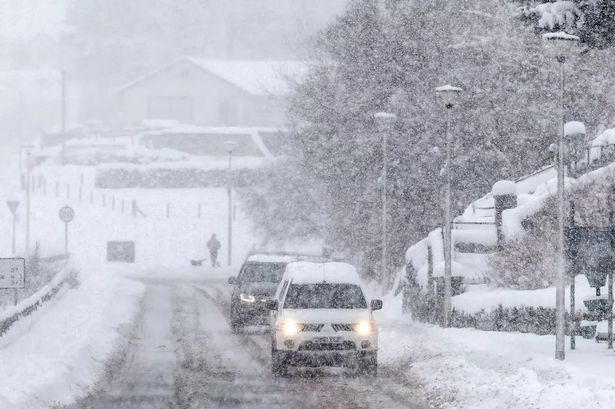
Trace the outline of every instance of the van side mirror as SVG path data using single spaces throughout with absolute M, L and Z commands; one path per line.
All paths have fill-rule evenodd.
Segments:
M 276 311 L 278 308 L 279 304 L 277 300 L 268 300 L 267 305 L 268 309 L 272 311 Z
M 228 284 L 233 285 L 239 284 L 238 283 L 237 277 L 233 276 L 232 276 L 228 278 Z
M 382 300 L 378 299 L 374 299 L 370 301 L 370 306 L 372 311 L 374 311 L 382 309 L 383 305 L 383 304 Z

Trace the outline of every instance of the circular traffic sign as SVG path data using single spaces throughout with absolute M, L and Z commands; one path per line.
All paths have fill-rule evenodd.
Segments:
M 65 206 L 59 210 L 59 217 L 64 223 L 68 223 L 72 221 L 74 218 L 75 214 L 74 209 L 68 206 Z

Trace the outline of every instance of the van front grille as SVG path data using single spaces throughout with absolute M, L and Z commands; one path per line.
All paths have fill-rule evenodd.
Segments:
M 324 324 L 303 324 L 302 329 L 303 332 L 320 332 L 324 326 Z
M 352 324 L 332 324 L 331 326 L 335 332 L 346 331 L 353 331 Z

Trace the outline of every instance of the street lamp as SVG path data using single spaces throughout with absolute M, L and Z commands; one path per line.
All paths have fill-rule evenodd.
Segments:
M 446 110 L 446 161 L 445 170 L 446 178 L 445 197 L 443 245 L 444 247 L 444 261 L 445 265 L 444 272 L 444 293 L 443 316 L 443 325 L 446 327 L 450 326 L 452 289 L 451 287 L 452 273 L 452 247 L 451 216 L 451 172 L 452 150 L 453 141 L 450 129 L 450 112 L 454 107 L 463 89 L 449 85 L 440 87 L 436 88 L 436 93 Z
M 231 266 L 232 262 L 232 156 L 233 152 L 237 146 L 237 143 L 233 141 L 224 141 L 224 146 L 229 155 L 227 183 L 228 203 L 228 230 L 227 234 L 228 240 L 228 266 Z
M 382 188 L 381 199 L 382 203 L 381 216 L 382 231 L 381 240 L 381 279 L 386 278 L 387 262 L 387 215 L 388 211 L 387 206 L 387 183 L 388 161 L 387 149 L 389 135 L 392 131 L 392 128 L 397 118 L 395 114 L 387 112 L 377 112 L 374 116 L 377 126 L 379 132 L 382 136 L 383 171 L 382 172 Z
M 560 93 L 559 97 L 560 113 L 560 134 L 558 139 L 557 160 L 557 188 L 558 210 L 557 214 L 558 226 L 557 266 L 558 270 L 557 276 L 556 295 L 556 345 L 555 358 L 559 360 L 565 360 L 565 269 L 564 246 L 564 156 L 565 125 L 564 127 L 564 103 L 565 73 L 564 66 L 567 60 L 574 52 L 578 47 L 580 41 L 579 37 L 562 32 L 556 33 L 548 33 L 543 35 L 544 43 L 551 52 L 559 64 L 560 72 Z

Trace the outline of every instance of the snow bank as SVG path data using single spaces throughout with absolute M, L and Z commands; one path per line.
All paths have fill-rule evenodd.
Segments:
M 554 337 L 529 334 L 488 332 L 468 329 L 440 328 L 426 324 L 398 322 L 380 327 L 379 350 L 379 362 L 407 376 L 409 381 L 422 383 L 434 405 L 443 409 L 500 409 L 523 408 L 558 409 L 610 409 L 615 407 L 615 376 L 612 353 L 607 350 L 605 345 L 577 337 L 577 351 L 567 351 L 566 361 L 558 361 L 553 358 L 555 342 Z M 406 369 L 411 362 L 411 371 Z
M 87 387 L 92 385 L 104 374 L 104 365 L 113 353 L 119 339 L 121 326 L 130 322 L 136 314 L 137 302 L 143 291 L 142 284 L 118 277 L 118 271 L 101 267 L 83 274 L 81 286 L 73 290 L 64 290 L 63 294 L 32 315 L 17 322 L 13 327 L 0 341 L 0 380 L 0 406 L 4 409 L 23 409 L 48 407 L 56 403 L 69 403 L 74 397 L 87 393 Z

